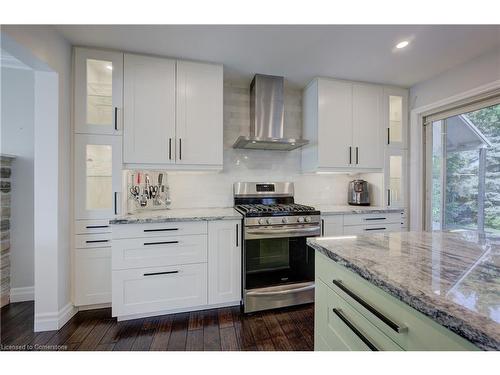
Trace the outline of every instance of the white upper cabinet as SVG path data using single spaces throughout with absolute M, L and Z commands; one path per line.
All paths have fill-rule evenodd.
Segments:
M 399 88 L 386 87 L 388 88 L 384 88 L 384 108 L 385 142 L 389 147 L 407 148 L 407 131 L 408 113 L 407 109 L 408 105 L 408 90 Z
M 380 86 L 319 78 L 311 82 L 304 92 L 303 103 L 303 120 L 304 138 L 309 140 L 310 144 L 302 148 L 302 163 L 304 171 L 340 171 L 363 170 L 369 171 L 382 170 L 383 166 L 383 152 L 384 148 L 382 127 L 383 117 L 383 90 Z
M 223 67 L 219 65 L 174 60 L 129 54 L 125 54 L 124 63 L 124 162 L 130 166 L 175 169 L 221 169 L 223 164 Z
M 175 110 L 176 92 L 175 88 L 176 74 L 176 64 L 175 60 L 130 54 L 125 54 L 124 61 L 124 163 L 168 164 L 175 163 Z
M 176 103 L 177 117 L 176 125 L 177 145 L 177 164 L 194 165 L 221 166 L 223 161 L 223 67 L 219 65 L 183 61 L 177 61 L 177 99 Z
M 382 123 L 383 109 L 382 105 L 383 97 L 383 90 L 380 86 L 360 84 L 355 83 L 353 87 L 352 114 L 353 132 L 353 163 L 355 167 L 365 169 L 379 169 L 383 168 L 383 150 Z
M 75 219 L 109 219 L 120 213 L 122 184 L 122 137 L 109 135 L 94 135 L 76 134 L 74 146 L 75 180 Z
M 325 80 L 318 82 L 318 144 L 319 146 L 318 151 L 319 167 L 347 167 L 350 163 L 350 149 L 352 149 L 352 85 L 348 83 Z M 326 142 L 321 142 L 324 140 L 329 140 Z
M 118 52 L 80 48 L 75 48 L 75 133 L 120 135 L 122 131 L 123 83 L 123 53 Z

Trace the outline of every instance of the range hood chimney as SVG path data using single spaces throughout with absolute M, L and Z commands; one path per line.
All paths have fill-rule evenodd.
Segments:
M 233 145 L 234 148 L 288 151 L 298 148 L 308 143 L 308 141 L 302 139 L 284 138 L 284 77 L 256 74 L 251 82 L 250 91 L 250 136 L 240 136 Z

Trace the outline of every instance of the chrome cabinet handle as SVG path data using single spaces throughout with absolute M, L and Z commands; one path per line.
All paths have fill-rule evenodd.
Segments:
M 356 147 L 356 164 L 359 164 L 359 149 L 360 148 Z
M 182 160 L 182 140 L 183 139 L 179 138 L 179 160 Z
M 388 196 L 387 194 L 388 202 L 388 206 L 392 205 L 391 204 L 391 193 L 390 189 L 387 189 Z
M 153 232 L 170 231 L 176 231 L 180 228 L 163 228 L 159 229 L 145 229 L 142 231 L 147 232 Z
M 378 351 L 378 349 L 374 344 L 370 342 L 368 338 L 363 334 L 361 332 L 353 323 L 349 321 L 347 317 L 343 314 L 342 310 L 337 308 L 332 309 L 335 314 L 356 336 L 368 346 L 371 351 Z
M 333 279 L 332 283 L 357 302 L 361 305 L 367 310 L 378 318 L 393 330 L 398 333 L 402 333 L 407 331 L 408 329 L 406 326 L 397 324 L 392 320 L 383 314 L 349 289 L 343 284 L 341 280 L 337 280 Z
M 171 154 L 171 143 L 172 139 L 170 137 L 169 139 L 169 160 L 170 160 L 172 159 Z
M 390 128 L 387 128 L 387 143 L 389 146 L 390 142 Z
M 154 245 L 171 244 L 176 244 L 180 242 L 178 241 L 162 241 L 160 242 L 148 242 L 144 243 L 144 246 Z
M 247 228 L 246 233 L 251 234 L 287 234 L 304 233 L 315 232 L 320 231 L 320 226 L 313 226 L 315 227 L 306 228 L 284 229 L 272 229 L 264 230 L 252 229 L 248 229 Z
M 87 228 L 85 229 L 96 229 L 105 228 L 109 228 L 109 225 L 90 225 L 85 227 Z
M 386 230 L 388 228 L 382 227 L 378 228 L 366 228 L 363 230 L 368 231 L 382 230 Z
M 376 217 L 374 218 L 365 218 L 365 221 L 383 220 L 385 220 L 388 218 L 384 217 Z
M 236 247 L 239 247 L 239 224 L 236 224 Z
M 170 271 L 160 272 L 148 273 L 144 273 L 143 276 L 154 276 L 158 275 L 175 274 L 180 272 L 177 270 L 175 271 Z
M 324 219 L 321 219 L 321 235 L 323 238 L 324 234 Z
M 105 239 L 103 240 L 87 240 L 86 243 L 102 243 L 109 242 L 109 240 Z
M 115 192 L 114 193 L 114 215 L 117 215 L 118 214 L 117 209 L 117 194 L 119 193 Z
M 309 285 L 297 288 L 293 288 L 284 290 L 270 291 L 247 291 L 246 294 L 248 296 L 265 296 L 280 295 L 284 295 L 311 290 L 315 288 L 315 284 L 311 284 Z
M 349 164 L 352 164 L 352 146 L 350 146 L 349 149 Z
M 117 130 L 118 130 L 117 118 L 118 108 L 116 107 L 114 107 L 114 129 Z

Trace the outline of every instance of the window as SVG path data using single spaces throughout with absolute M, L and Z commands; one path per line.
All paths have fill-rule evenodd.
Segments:
M 435 115 L 426 121 L 426 177 L 427 181 L 426 196 L 426 229 L 437 230 L 468 229 L 483 232 L 490 237 L 500 237 L 500 103 L 479 108 L 478 104 L 472 111 L 460 113 L 460 109 L 454 108 L 452 113 L 442 113 L 440 117 Z M 471 109 L 468 105 L 464 110 Z M 492 103 L 490 98 L 488 104 Z

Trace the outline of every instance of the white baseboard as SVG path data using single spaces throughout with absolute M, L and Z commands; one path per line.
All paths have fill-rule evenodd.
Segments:
M 76 313 L 79 310 L 70 303 L 66 305 L 58 311 L 53 313 L 49 313 L 35 314 L 34 321 L 35 321 L 34 328 L 35 332 L 55 330 L 58 330 L 64 326 Z
M 34 288 L 35 287 L 32 286 L 28 287 L 10 288 L 10 302 L 13 303 L 18 302 L 33 301 L 34 299 Z

